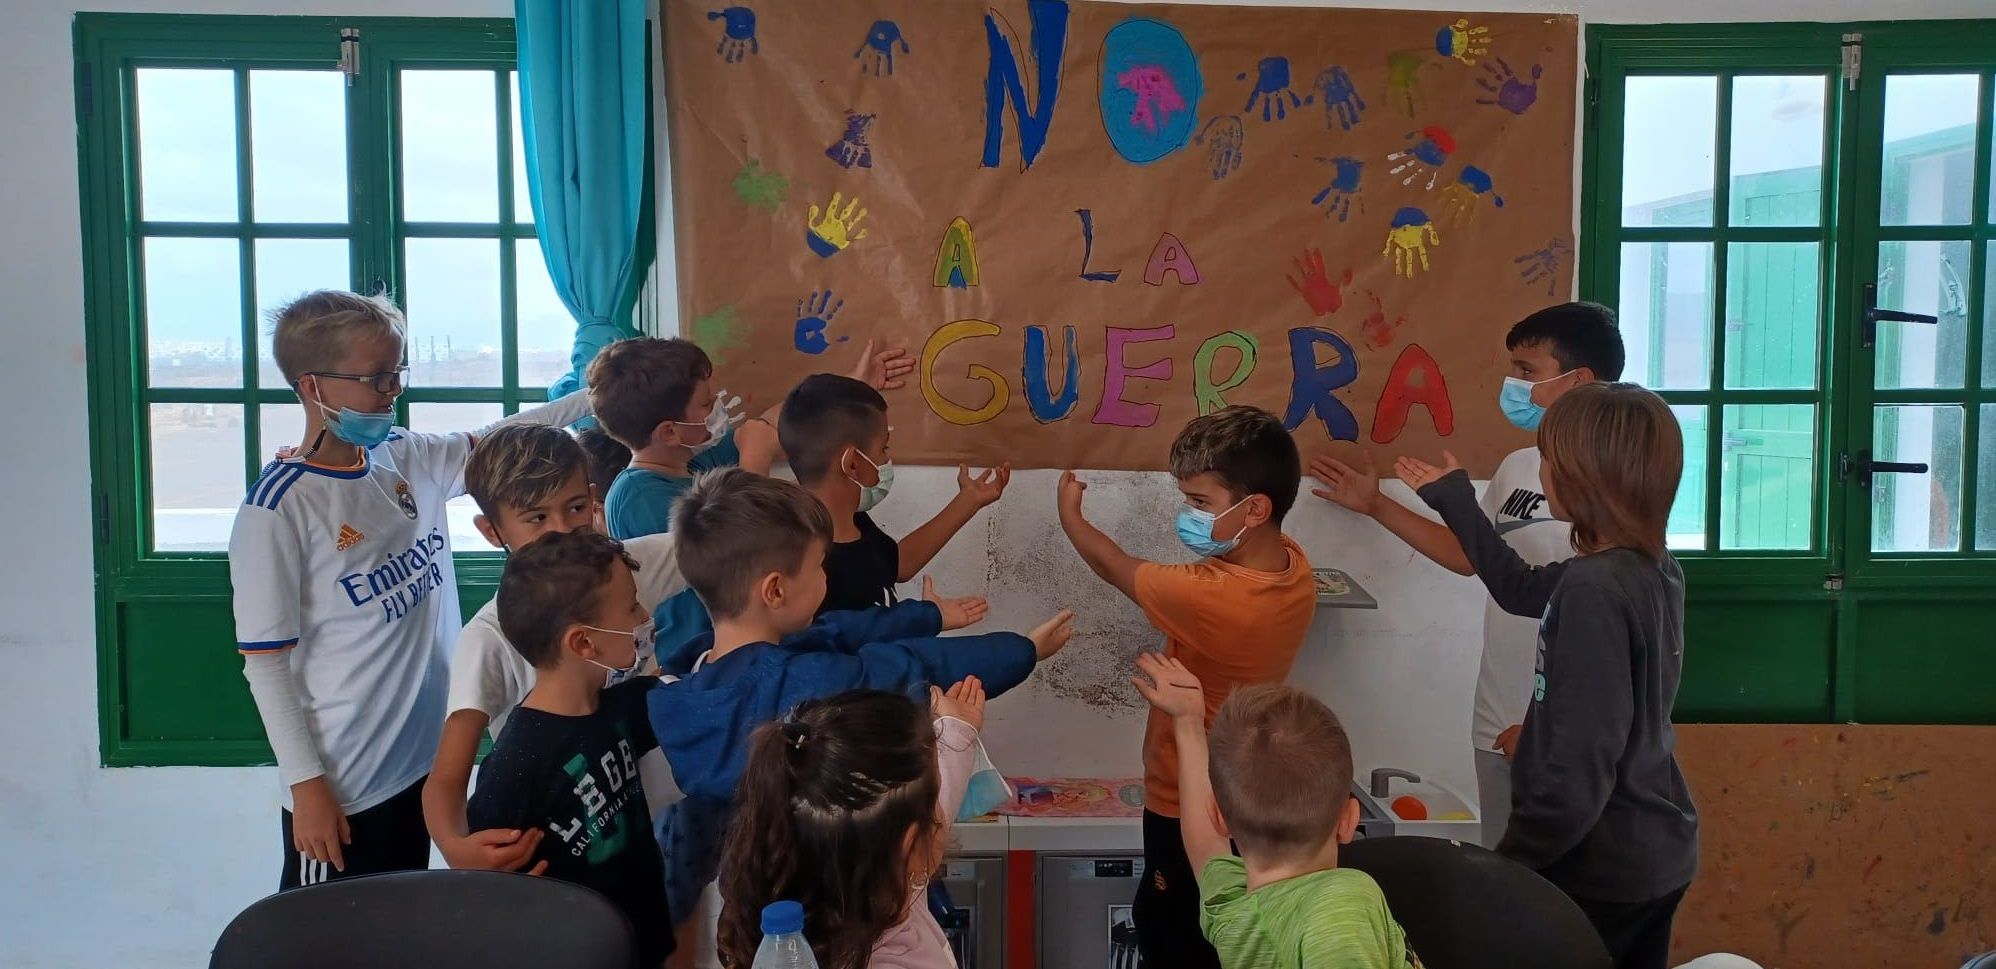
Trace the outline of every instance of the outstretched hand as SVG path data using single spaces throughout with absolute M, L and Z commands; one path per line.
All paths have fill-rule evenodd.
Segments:
M 1396 461 L 1395 469 L 1400 479 L 1413 489 L 1418 490 L 1455 471 L 1463 469 L 1452 453 L 1443 451 L 1443 464 L 1439 467 L 1413 457 L 1401 457 Z
M 973 730 L 981 731 L 984 719 L 986 700 L 986 693 L 979 679 L 973 675 L 950 687 L 947 691 L 931 685 L 932 709 L 935 715 L 953 717 L 970 725 Z
M 907 354 L 904 348 L 892 347 L 876 350 L 876 341 L 869 340 L 862 350 L 860 359 L 850 376 L 882 391 L 901 389 L 906 384 L 905 377 L 915 369 L 917 360 Z
M 1381 496 L 1378 476 L 1371 451 L 1363 451 L 1361 455 L 1361 465 L 1354 467 L 1327 455 L 1320 455 L 1311 461 L 1308 472 L 1328 487 L 1311 489 L 1314 495 L 1364 515 L 1374 515 Z
M 1202 684 L 1179 660 L 1157 653 L 1139 654 L 1136 662 L 1140 675 L 1132 678 L 1131 682 L 1139 692 L 1157 711 L 1173 718 L 1204 717 L 1205 702 Z
M 989 612 L 988 601 L 983 597 L 942 597 L 937 594 L 933 577 L 924 576 L 922 599 L 937 606 L 942 615 L 942 628 L 946 631 L 964 628 L 982 621 Z

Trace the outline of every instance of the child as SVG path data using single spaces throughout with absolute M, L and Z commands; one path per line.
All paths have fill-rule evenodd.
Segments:
M 957 969 L 948 940 L 925 901 L 925 887 L 944 856 L 950 828 L 968 784 L 986 696 L 974 677 L 944 692 L 932 686 L 927 708 L 899 693 L 861 690 L 803 703 L 783 721 L 764 724 L 752 735 L 736 821 L 729 830 L 725 855 L 720 950 L 724 965 L 749 966 L 760 940 L 758 918 L 763 906 L 782 898 L 802 902 L 808 921 L 805 931 L 822 969 Z
M 494 738 L 503 732 L 506 719 L 535 683 L 534 668 L 507 639 L 500 625 L 497 598 L 487 602 L 463 628 L 451 659 L 446 717 L 433 766 L 423 792 L 424 815 L 430 834 L 451 867 L 513 870 L 528 863 L 540 839 L 538 831 L 468 831 L 464 807 L 477 748 L 488 729 Z M 600 507 L 592 497 L 592 472 L 581 442 L 558 428 L 531 425 L 499 428 L 482 441 L 465 468 L 466 488 L 482 512 L 473 523 L 493 546 L 512 553 L 546 535 L 600 529 Z M 649 611 L 683 588 L 669 535 L 658 535 L 629 540 L 624 551 L 640 564 L 636 576 L 637 600 Z M 639 763 L 653 805 L 674 793 L 661 755 L 651 754 Z M 639 643 L 641 673 L 652 671 L 651 642 Z M 629 677 L 608 674 L 606 687 Z M 597 431 L 598 439 L 620 448 Z
M 577 432 L 576 439 L 587 458 L 589 487 L 600 508 L 607 497 L 608 489 L 616 477 L 630 465 L 632 455 L 630 449 L 610 436 L 600 427 L 593 426 Z
M 1237 686 L 1285 679 L 1316 611 L 1316 592 L 1311 568 L 1301 548 L 1280 532 L 1281 521 L 1294 502 L 1302 473 L 1294 441 L 1275 416 L 1257 408 L 1234 406 L 1190 421 L 1173 443 L 1169 464 L 1187 503 L 1177 514 L 1178 537 L 1202 560 L 1188 564 L 1165 565 L 1134 558 L 1086 520 L 1081 509 L 1086 485 L 1064 472 L 1059 485 L 1059 519 L 1069 539 L 1094 572 L 1138 604 L 1166 640 L 1166 654 L 1180 660 L 1204 683 L 1208 718 Z M 1197 932 L 1199 891 L 1181 840 L 1178 761 L 1170 718 L 1152 711 L 1145 737 L 1146 802 L 1143 823 L 1146 866 L 1132 910 L 1144 964 L 1151 969 L 1218 965 L 1213 947 Z
M 1366 873 L 1338 867 L 1339 846 L 1353 840 L 1359 818 L 1359 804 L 1350 794 L 1354 770 L 1349 741 L 1333 711 L 1303 692 L 1275 684 L 1245 686 L 1230 695 L 1213 721 L 1209 764 L 1204 693 L 1198 680 L 1177 660 L 1145 652 L 1137 658 L 1141 676 L 1132 681 L 1159 714 L 1169 718 L 1177 741 L 1184 849 L 1198 877 L 1202 908 L 1199 924 L 1226 969 L 1401 969 L 1418 964 L 1378 885 Z
M 1403 457 L 1399 473 L 1441 515 L 1496 602 L 1514 615 L 1544 616 L 1538 641 L 1535 687 L 1513 760 L 1512 817 L 1497 850 L 1537 871 L 1580 903 L 1622 969 L 1666 966 L 1672 917 L 1697 867 L 1697 813 L 1675 755 L 1671 712 L 1680 683 L 1683 654 L 1683 572 L 1667 550 L 1665 528 L 1682 469 L 1681 429 L 1664 400 L 1638 386 L 1618 383 L 1576 387 L 1549 409 L 1539 433 L 1543 491 L 1552 515 L 1572 524 L 1572 560 L 1532 567 L 1500 539 L 1477 507 L 1469 478 L 1450 460 L 1441 468 Z
M 657 746 L 647 719 L 645 697 L 659 683 L 654 677 L 635 677 L 605 689 L 605 674 L 628 673 L 640 663 L 638 643 L 649 635 L 649 612 L 638 602 L 634 574 L 639 565 L 612 539 L 587 531 L 546 534 L 509 557 L 498 591 L 500 625 L 507 638 L 535 668 L 535 685 L 505 724 L 483 766 L 467 814 L 478 829 L 535 829 L 543 835 L 533 856 L 545 875 L 591 887 L 619 905 L 636 931 L 639 965 L 656 969 L 674 949 L 659 852 L 637 773 L 637 758 Z
M 1613 310 L 1595 303 L 1573 302 L 1538 310 L 1512 327 L 1506 339 L 1512 362 L 1499 403 L 1508 419 L 1522 430 L 1536 431 L 1545 409 L 1574 387 L 1621 377 L 1625 353 Z M 1472 740 L 1485 847 L 1495 847 L 1503 832 L 1512 804 L 1508 758 L 1530 699 L 1530 666 L 1538 631 L 1538 616 L 1512 616 L 1492 601 L 1486 601 L 1480 666 L 1474 698 Z M 1570 527 L 1548 515 L 1539 485 L 1541 454 L 1536 446 L 1514 451 L 1499 465 L 1481 502 L 1481 510 L 1509 546 L 1531 565 L 1547 565 L 1571 556 Z M 1330 487 L 1313 493 L 1370 517 L 1435 562 L 1464 576 L 1472 570 L 1456 538 L 1446 527 L 1381 494 L 1369 453 L 1360 470 L 1324 455 L 1311 462 L 1311 473 Z
M 405 379 L 405 317 L 386 297 L 320 290 L 300 297 L 274 313 L 272 353 L 306 411 L 303 440 L 265 467 L 236 516 L 229 551 L 238 642 L 254 699 L 277 759 L 285 796 L 281 819 L 285 852 L 280 889 L 347 876 L 427 867 L 430 849 L 419 795 L 445 718 L 446 648 L 457 636 L 460 623 L 445 503 L 463 492 L 466 461 L 481 433 L 421 434 L 394 427 L 393 406 Z M 586 397 L 580 392 L 500 423 L 567 424 L 587 416 Z
M 785 399 L 778 428 L 780 444 L 797 481 L 828 507 L 833 524 L 833 541 L 826 557 L 827 591 L 821 611 L 845 611 L 892 603 L 895 584 L 912 580 L 978 511 L 999 500 L 1010 478 L 1010 465 L 1001 465 L 973 478 L 967 466 L 959 466 L 957 496 L 927 523 L 896 542 L 877 526 L 868 513 L 888 496 L 894 481 L 894 467 L 890 458 L 886 400 L 877 389 L 850 377 L 821 373 L 806 377 Z
M 600 427 L 632 451 L 629 467 L 617 476 L 605 497 L 605 517 L 611 536 L 623 539 L 670 530 L 672 504 L 691 486 L 693 474 L 736 465 L 766 475 L 777 456 L 776 422 L 781 405 L 738 426 L 728 409 L 737 402 L 714 388 L 712 362 L 700 347 L 684 339 L 635 338 L 610 344 L 592 361 L 588 372 L 590 396 Z M 915 363 L 897 348 L 876 353 L 869 341 L 854 376 L 882 389 L 899 388 Z
M 832 523 L 823 505 L 797 485 L 734 468 L 702 475 L 674 511 L 679 568 L 713 617 L 713 633 L 693 640 L 690 674 L 653 694 L 653 726 L 686 801 L 674 807 L 666 846 L 673 904 L 687 902 L 715 875 L 727 815 L 746 760 L 750 733 L 807 700 L 863 688 L 903 691 L 978 677 L 995 697 L 1024 681 L 1038 662 L 1056 653 L 1070 638 L 1072 615 L 1064 610 L 1026 636 L 1007 632 L 946 639 L 937 634 L 972 622 L 972 599 L 908 600 L 893 607 L 818 615 L 827 582 L 823 562 L 831 541 Z

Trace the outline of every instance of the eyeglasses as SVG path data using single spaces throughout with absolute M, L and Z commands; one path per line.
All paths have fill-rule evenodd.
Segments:
M 409 368 L 405 366 L 395 370 L 369 375 L 361 375 L 332 372 L 310 372 L 311 375 L 323 378 L 332 378 L 367 383 L 377 394 L 388 395 L 398 394 L 406 384 Z

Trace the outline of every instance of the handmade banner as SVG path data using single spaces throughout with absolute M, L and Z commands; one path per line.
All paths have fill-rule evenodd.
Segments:
M 919 377 L 890 399 L 897 462 L 1131 469 L 1163 468 L 1171 438 L 1188 419 L 1228 404 L 1255 404 L 1283 416 L 1307 455 L 1349 444 L 1432 457 L 1448 448 L 1479 476 L 1528 440 L 1498 410 L 1507 328 L 1535 308 L 1567 299 L 1572 269 L 1572 174 L 1577 20 L 1562 16 L 1005 0 L 761 0 L 743 5 L 666 0 L 663 30 L 682 329 L 716 357 L 720 383 L 762 405 L 776 400 L 805 373 L 848 370 L 870 339 L 920 355 Z

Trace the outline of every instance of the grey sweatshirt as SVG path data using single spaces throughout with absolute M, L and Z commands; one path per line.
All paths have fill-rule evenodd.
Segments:
M 1571 895 L 1608 902 L 1643 902 L 1687 886 L 1697 867 L 1697 812 L 1675 757 L 1671 712 L 1679 686 L 1683 654 L 1684 580 L 1673 557 L 1656 561 L 1633 549 L 1612 549 L 1541 567 L 1529 566 L 1499 538 L 1478 505 L 1468 476 L 1459 470 L 1419 490 L 1420 497 L 1440 513 L 1496 602 L 1510 614 L 1542 617 L 1533 697 L 1512 766 L 1513 814 L 1497 851 L 1535 870 Z

